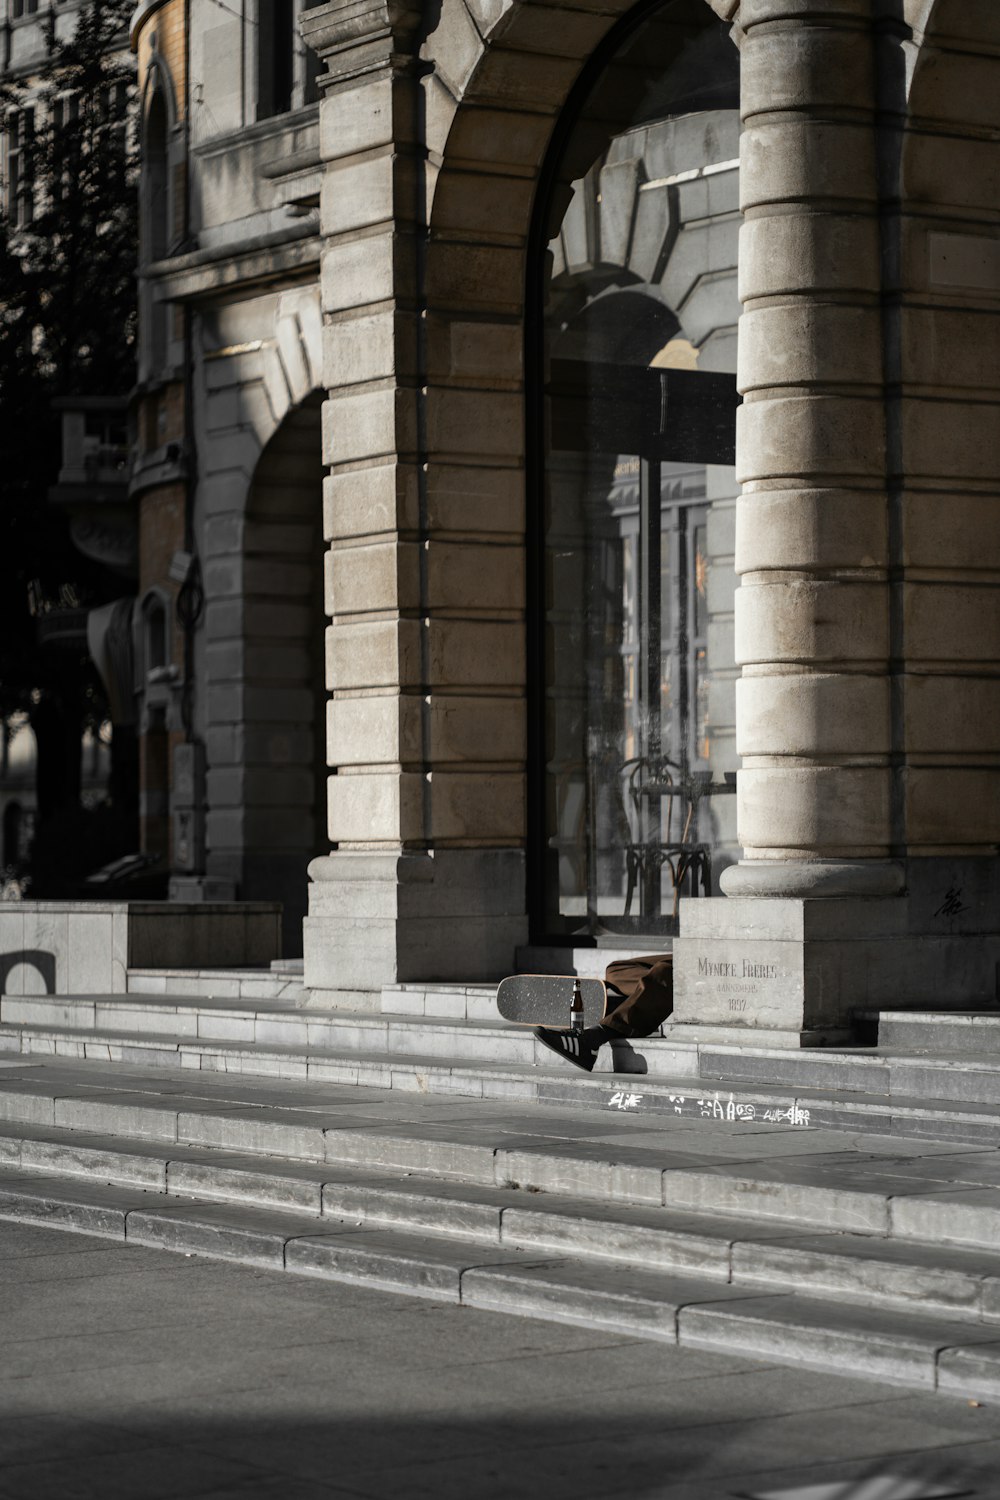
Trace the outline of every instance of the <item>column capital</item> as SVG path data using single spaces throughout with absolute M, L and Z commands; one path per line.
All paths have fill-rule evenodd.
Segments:
M 328 86 L 347 82 L 384 67 L 389 63 L 411 57 L 422 17 L 419 0 L 327 0 L 322 4 L 313 6 L 301 13 L 300 28 L 304 40 L 326 64 L 327 74 L 322 81 Z

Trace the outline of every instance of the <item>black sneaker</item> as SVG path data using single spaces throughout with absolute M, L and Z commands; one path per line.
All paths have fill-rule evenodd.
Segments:
M 594 1068 L 599 1048 L 583 1035 L 575 1032 L 537 1026 L 534 1030 L 534 1036 L 546 1046 L 576 1066 L 589 1072 Z

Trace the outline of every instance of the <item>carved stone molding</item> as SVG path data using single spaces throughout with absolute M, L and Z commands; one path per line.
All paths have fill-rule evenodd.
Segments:
M 394 60 L 411 56 L 422 18 L 419 0 L 329 0 L 303 11 L 300 23 L 301 33 L 308 46 L 315 50 L 326 65 L 327 73 L 320 81 L 327 87 L 362 76 Z

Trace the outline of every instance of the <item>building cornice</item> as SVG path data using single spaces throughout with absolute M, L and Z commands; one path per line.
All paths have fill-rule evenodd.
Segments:
M 292 277 L 299 281 L 318 274 L 321 242 L 316 230 L 315 215 L 311 215 L 308 221 L 304 220 L 289 233 L 261 235 L 241 243 L 209 248 L 158 262 L 146 268 L 144 274 L 155 283 L 158 298 L 177 301 L 207 299 L 238 286 L 259 285 Z

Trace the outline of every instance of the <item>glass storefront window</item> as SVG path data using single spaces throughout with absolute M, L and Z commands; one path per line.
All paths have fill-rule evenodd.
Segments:
M 545 229 L 543 647 L 544 872 L 541 922 L 545 935 L 664 935 L 675 931 L 678 897 L 715 891 L 719 871 L 736 857 L 733 611 L 734 458 L 738 200 L 738 54 L 727 29 L 700 0 L 671 0 L 646 17 L 619 45 L 571 122 L 554 174 Z

